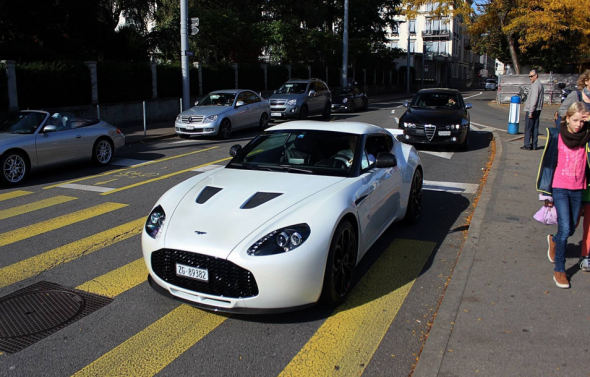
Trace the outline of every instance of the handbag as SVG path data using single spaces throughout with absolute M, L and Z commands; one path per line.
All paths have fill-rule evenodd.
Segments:
M 545 204 L 534 214 L 534 219 L 546 225 L 553 225 L 557 224 L 557 212 L 552 202 L 548 200 L 545 200 Z

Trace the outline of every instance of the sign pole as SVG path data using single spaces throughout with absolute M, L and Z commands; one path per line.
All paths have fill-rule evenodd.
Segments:
M 189 48 L 188 39 L 188 0 L 180 0 L 180 11 L 181 9 L 180 20 L 181 48 L 181 60 L 182 82 L 182 112 L 190 107 L 190 88 L 189 65 L 189 59 L 187 52 Z

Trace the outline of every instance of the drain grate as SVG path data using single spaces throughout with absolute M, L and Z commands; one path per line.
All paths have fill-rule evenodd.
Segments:
M 31 345 L 93 312 L 111 303 L 114 299 L 68 288 L 49 282 L 40 282 L 22 289 L 0 299 L 0 350 L 11 353 L 17 352 Z

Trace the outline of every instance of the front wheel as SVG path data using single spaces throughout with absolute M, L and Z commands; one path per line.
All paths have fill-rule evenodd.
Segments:
M 231 125 L 228 119 L 224 119 L 221 124 L 219 129 L 218 136 L 222 139 L 227 140 L 225 139 L 229 139 L 231 132 Z
M 112 159 L 113 155 L 113 147 L 109 140 L 102 138 L 97 141 L 93 147 L 92 156 L 94 162 L 99 165 L 105 165 L 109 164 Z
M 268 116 L 266 113 L 262 113 L 259 122 L 259 127 L 260 131 L 262 131 L 266 130 L 267 127 L 268 129 L 268 124 L 269 120 Z
M 8 185 L 15 185 L 23 181 L 28 173 L 28 169 L 27 164 L 25 158 L 23 154 L 19 152 L 10 152 L 3 156 L 0 161 L 0 165 L 2 166 L 2 170 L 1 183 Z
M 329 251 L 324 279 L 322 292 L 320 300 L 325 304 L 332 306 L 338 305 L 343 302 L 351 291 L 354 273 L 356 265 L 358 245 L 355 230 L 349 221 L 343 221 L 338 226 L 331 242 Z
M 418 221 L 421 213 L 422 193 L 423 183 L 422 174 L 420 170 L 416 170 L 413 177 L 411 185 L 406 214 L 404 218 L 404 222 L 408 224 L 416 224 Z
M 469 131 L 469 127 L 468 129 L 465 138 L 462 144 L 459 145 L 459 150 L 463 151 L 467 151 L 469 147 L 469 136 L 470 132 Z
M 300 111 L 299 118 L 301 120 L 306 120 L 308 116 L 308 108 L 305 106 L 303 106 Z
M 322 118 L 325 120 L 328 120 L 330 118 L 331 112 L 331 104 L 327 103 L 325 107 L 322 114 Z

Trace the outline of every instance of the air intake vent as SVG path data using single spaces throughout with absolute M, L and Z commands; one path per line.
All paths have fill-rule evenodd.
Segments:
M 221 188 L 206 186 L 201 192 L 197 198 L 196 201 L 198 204 L 202 204 L 206 202 L 212 197 L 220 191 L 223 189 Z
M 250 209 L 254 208 L 271 200 L 283 194 L 281 193 L 270 193 L 258 192 L 248 200 L 241 208 L 244 209 Z

